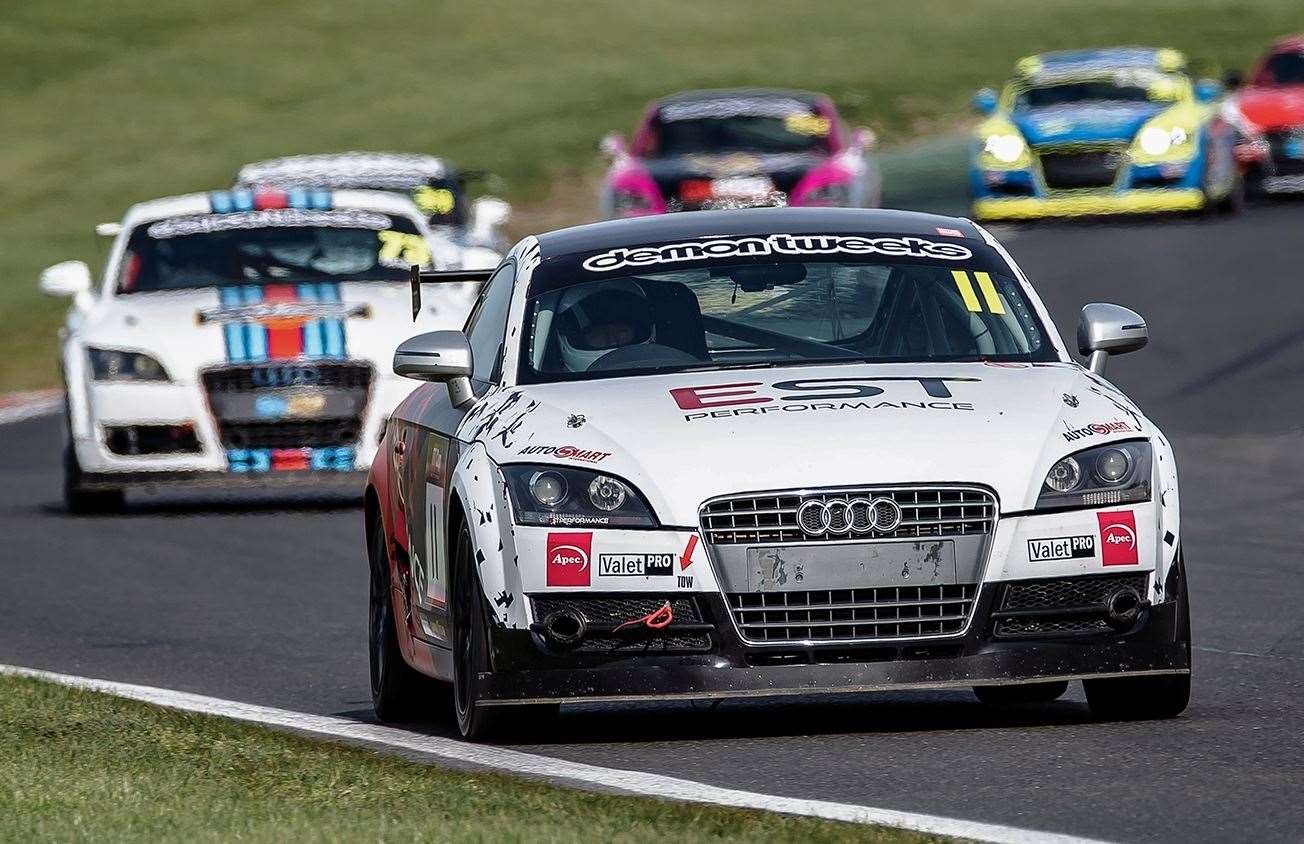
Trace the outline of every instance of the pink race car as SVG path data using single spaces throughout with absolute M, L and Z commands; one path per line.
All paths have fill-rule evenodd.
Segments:
M 828 95 L 800 91 L 769 89 L 727 89 L 679 93 L 650 104 L 629 145 L 617 132 L 604 137 L 602 148 L 612 159 L 601 195 L 602 212 L 607 218 L 640 216 L 676 211 L 784 205 L 802 206 L 878 207 L 882 184 L 877 163 L 871 155 L 876 135 L 867 128 L 848 129 Z

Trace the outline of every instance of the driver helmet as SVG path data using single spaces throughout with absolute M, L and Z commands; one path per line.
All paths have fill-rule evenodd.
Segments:
M 653 342 L 655 330 L 651 303 L 640 286 L 632 281 L 593 282 L 577 286 L 564 292 L 558 304 L 557 330 L 561 355 L 566 368 L 569 372 L 584 372 L 599 359 L 614 349 Z

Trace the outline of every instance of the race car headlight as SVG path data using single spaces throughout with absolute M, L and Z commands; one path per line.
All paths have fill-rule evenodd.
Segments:
M 1024 154 L 1026 146 L 1024 140 L 1019 135 L 1011 134 L 994 134 L 986 137 L 983 148 L 985 153 L 1001 163 L 1009 164 L 1015 162 Z
M 551 526 L 639 527 L 657 527 L 658 523 L 642 495 L 626 481 L 605 473 L 559 466 L 539 465 L 511 465 L 502 467 L 517 524 Z
M 92 348 L 87 349 L 93 380 L 100 381 L 166 382 L 170 380 L 162 365 L 153 357 L 140 353 Z
M 1190 154 L 1194 133 L 1181 126 L 1166 126 L 1152 125 L 1146 127 L 1137 135 L 1134 152 L 1139 151 L 1143 156 L 1156 157 L 1182 157 Z
M 1151 446 L 1147 441 L 1135 440 L 1098 446 L 1061 458 L 1048 471 L 1037 502 L 1037 510 L 1057 510 L 1106 506 L 1149 500 L 1151 495 Z

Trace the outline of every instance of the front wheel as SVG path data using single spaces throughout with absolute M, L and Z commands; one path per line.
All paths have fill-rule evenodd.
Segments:
M 63 454 L 63 498 L 67 512 L 74 514 L 101 514 L 121 511 L 125 504 L 125 492 L 121 489 L 106 489 L 88 490 L 81 488 L 82 474 L 72 443 L 68 443 Z
M 1093 715 L 1102 720 L 1146 720 L 1175 718 L 1186 709 L 1190 700 L 1191 680 L 1189 673 L 1178 675 L 1132 677 L 1083 680 L 1087 701 Z
M 460 733 L 466 740 L 483 741 L 514 731 L 536 728 L 555 717 L 560 707 L 556 704 L 518 705 L 486 705 L 483 701 L 481 675 L 491 671 L 486 612 L 475 564 L 470 533 L 466 525 L 462 525 L 455 544 L 452 619 L 454 676 L 453 693 L 455 714 Z

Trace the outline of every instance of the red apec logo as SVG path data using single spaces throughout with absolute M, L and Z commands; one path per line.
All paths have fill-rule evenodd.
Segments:
M 549 533 L 547 538 L 546 553 L 546 585 L 550 587 L 557 586 L 564 587 L 589 586 L 591 581 L 590 559 L 591 555 L 592 533 Z
M 1102 564 L 1106 566 L 1119 565 L 1134 565 L 1139 562 L 1135 519 L 1133 510 L 1097 513 L 1101 543 Z

